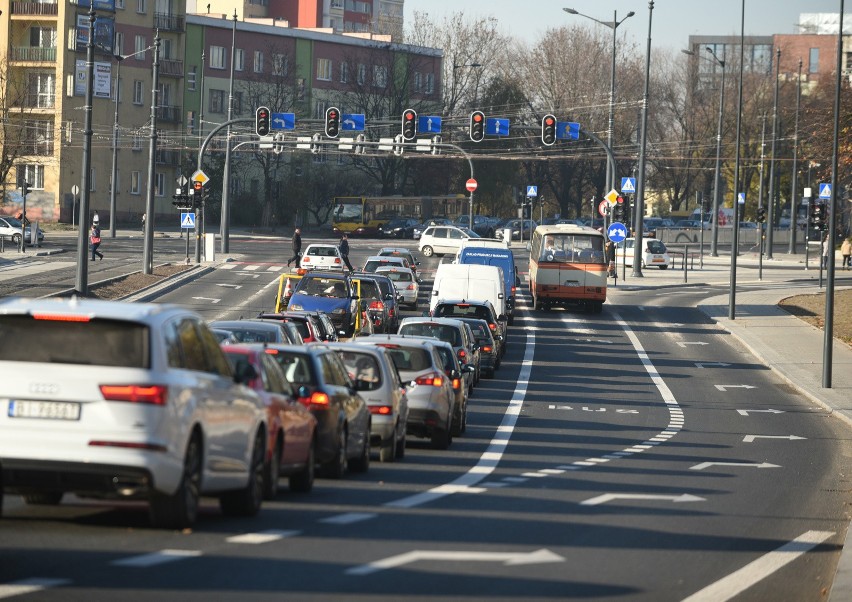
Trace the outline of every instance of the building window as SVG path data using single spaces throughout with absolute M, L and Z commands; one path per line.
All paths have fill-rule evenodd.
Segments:
M 134 80 L 133 85 L 133 104 L 138 105 L 143 105 L 143 82 L 140 80 Z
M 28 74 L 28 88 L 29 106 L 40 108 L 52 108 L 55 103 L 55 74 L 44 72 L 34 72 Z
M 226 110 L 226 92 L 222 90 L 211 89 L 209 99 L 209 111 L 212 113 L 224 113 Z
M 243 49 L 234 49 L 234 67 L 235 71 L 244 71 L 245 57 L 245 53 Z
M 114 48 L 114 52 L 116 55 L 123 56 L 124 54 L 124 32 L 115 32 Z
M 414 82 L 414 91 L 419 93 L 422 89 L 422 75 L 419 71 L 415 73 Z
M 132 144 L 131 149 L 134 151 L 142 151 L 142 134 L 134 134 L 132 138 Z
M 366 65 L 362 64 L 358 64 L 357 69 L 356 81 L 358 85 L 364 85 L 366 80 Z
M 225 69 L 226 65 L 226 48 L 219 46 L 210 46 L 210 67 L 213 69 Z
M 819 72 L 819 48 L 809 48 L 808 71 L 809 74 L 815 74 Z
M 54 122 L 47 120 L 30 120 L 26 122 L 25 136 L 26 146 L 24 152 L 26 154 L 45 156 L 53 154 L 54 140 Z
M 147 0 L 136 0 L 136 12 L 141 14 L 145 14 L 147 11 Z
M 314 119 L 325 119 L 325 115 L 327 108 L 325 101 L 316 101 L 315 106 L 315 110 Z
M 155 175 L 156 182 L 155 189 L 155 194 L 157 197 L 161 197 L 165 196 L 165 174 L 158 172 Z
M 118 9 L 123 9 L 125 8 L 125 4 L 124 0 L 115 0 L 115 7 Z
M 140 195 L 140 187 L 141 171 L 131 171 L 130 194 L 136 195 Z
M 188 90 L 192 91 L 196 91 L 197 71 L 197 66 L 193 66 L 187 75 L 187 86 Z
M 264 69 L 264 59 L 262 51 L 254 51 L 253 69 L 254 73 L 262 73 Z
M 16 167 L 16 179 L 19 184 L 26 180 L 30 189 L 44 189 L 44 166 L 35 164 L 23 164 Z
M 282 54 L 273 54 L 273 74 L 277 76 L 283 77 L 287 75 L 288 71 L 288 60 L 286 55 Z
M 321 58 L 317 60 L 317 69 L 316 76 L 317 80 L 326 81 L 330 81 L 332 78 L 332 61 L 329 59 L 325 59 Z
M 373 67 L 373 87 L 385 88 L 387 85 L 387 67 L 378 65 Z
M 340 83 L 348 83 L 349 79 L 349 70 L 347 62 L 344 61 L 340 63 Z
M 425 91 L 426 94 L 430 94 L 434 93 L 434 74 L 430 73 L 426 74 L 426 78 Z
M 142 35 L 136 35 L 134 39 L 134 53 L 139 53 L 134 56 L 135 60 L 140 61 L 144 61 L 146 52 L 144 51 L 148 46 L 146 37 Z

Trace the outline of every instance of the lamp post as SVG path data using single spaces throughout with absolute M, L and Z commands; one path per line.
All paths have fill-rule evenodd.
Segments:
M 91 165 L 92 114 L 94 78 L 94 27 L 96 16 L 92 3 L 88 14 L 89 18 L 86 63 L 87 79 L 84 106 L 84 131 L 81 182 L 81 192 L 79 221 L 77 259 L 77 267 L 75 287 L 76 293 L 81 296 L 88 296 L 88 228 L 89 220 L 88 216 L 90 196 L 90 185 L 89 180 Z
M 614 109 L 616 66 L 617 28 L 627 19 L 635 15 L 634 11 L 630 11 L 620 22 L 617 18 L 617 11 L 614 11 L 612 22 L 602 21 L 595 18 L 577 11 L 571 8 L 562 8 L 567 13 L 582 16 L 612 29 L 613 34 L 610 90 L 609 101 L 609 110 L 607 132 L 607 146 L 612 148 L 614 127 Z M 606 182 L 607 187 L 611 190 L 615 188 L 615 178 L 614 167 L 607 161 Z
M 791 181 L 790 235 L 788 249 L 788 254 L 796 254 L 798 205 L 797 191 L 798 181 L 797 183 L 798 162 L 798 134 L 801 92 L 802 62 L 801 57 L 798 62 L 798 70 L 796 104 L 793 143 L 793 156 Z
M 147 187 L 145 233 L 143 248 L 143 274 L 153 274 L 153 241 L 155 214 L 154 194 L 155 190 L 155 162 L 157 143 L 157 97 L 158 91 L 160 38 L 158 29 L 154 41 L 152 76 L 152 93 L 149 138 L 149 153 Z
M 736 279 L 736 269 L 738 252 L 739 216 L 738 195 L 739 189 L 741 142 L 741 130 L 743 94 L 744 34 L 745 10 L 745 0 L 741 0 L 741 18 L 740 51 L 737 113 L 736 128 L 736 137 L 735 166 L 733 182 L 733 219 L 729 293 L 729 319 L 735 319 Z
M 649 9 L 648 32 L 645 67 L 645 78 L 642 108 L 641 129 L 641 137 L 639 153 L 639 166 L 634 216 L 635 237 L 634 248 L 639 250 L 644 249 L 643 236 L 644 199 L 646 175 L 646 155 L 648 108 L 650 76 L 651 40 L 652 20 L 654 0 L 649 0 Z M 634 261 L 632 276 L 642 278 L 641 261 Z
M 220 235 L 221 233 L 221 253 L 229 253 L 230 194 L 230 180 L 231 144 L 231 128 L 229 124 L 226 134 L 226 143 L 225 160 L 223 174 L 223 180 Z M 234 56 L 235 50 L 235 41 L 237 22 L 237 13 L 236 8 L 233 15 L 232 40 L 230 63 L 229 94 L 228 101 L 228 121 L 230 122 L 233 117 L 234 76 L 235 64 Z
M 769 196 L 767 200 L 768 209 L 767 214 L 767 220 L 768 224 L 765 255 L 767 259 L 773 259 L 773 253 L 776 198 L 775 166 L 776 160 L 776 152 L 778 132 L 778 106 L 779 84 L 779 74 L 781 50 L 779 46 L 776 51 L 774 99 L 773 104 L 773 118 L 771 151 L 769 185 Z

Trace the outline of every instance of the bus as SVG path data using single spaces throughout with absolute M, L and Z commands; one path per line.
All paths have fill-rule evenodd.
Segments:
M 578 306 L 599 314 L 606 299 L 607 277 L 607 267 L 604 248 L 605 239 L 602 233 L 590 227 L 567 224 L 556 225 L 539 226 L 534 230 L 530 246 L 529 275 L 530 292 L 533 299 L 533 310 L 544 309 L 554 306 Z
M 378 236 L 380 226 L 395 218 L 413 218 L 422 221 L 434 217 L 454 217 L 465 212 L 470 199 L 462 195 L 451 195 L 449 196 L 426 196 L 408 197 L 398 196 L 376 197 L 335 197 L 332 213 L 332 225 L 335 236 L 344 233 L 355 236 Z

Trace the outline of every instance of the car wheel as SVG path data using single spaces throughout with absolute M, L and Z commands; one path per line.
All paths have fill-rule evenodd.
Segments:
M 368 424 L 364 437 L 364 442 L 360 456 L 351 462 L 353 472 L 366 473 L 369 469 L 371 456 L 370 433 L 370 428 Z
M 302 492 L 306 493 L 311 491 L 313 486 L 315 475 L 315 438 L 309 447 L 309 451 L 305 466 L 300 472 L 294 474 L 289 477 L 289 487 L 291 491 L 298 492 Z
M 185 454 L 182 477 L 177 489 L 174 494 L 168 495 L 158 492 L 152 494 L 150 502 L 150 521 L 154 527 L 180 529 L 188 528 L 194 523 L 197 517 L 200 496 L 202 469 L 202 456 L 200 439 L 197 434 L 192 436 Z
M 432 247 L 427 245 L 421 249 L 422 254 L 426 257 L 431 257 L 434 255 L 434 251 Z
M 402 436 L 397 440 L 396 445 L 396 459 L 398 460 L 404 458 L 405 454 L 406 440 L 406 432 L 403 430 Z
M 382 443 L 379 454 L 379 458 L 380 462 L 394 462 L 396 458 L 398 445 L 397 438 L 399 423 L 397 422 L 394 426 L 391 436 L 387 441 Z
M 263 482 L 264 486 L 264 491 L 263 498 L 266 500 L 272 500 L 278 495 L 278 486 L 280 471 L 280 461 L 283 448 L 283 442 L 279 436 L 269 461 L 265 463 L 265 469 Z
M 464 417 L 466 403 L 463 403 L 458 406 L 454 413 L 451 430 L 452 436 L 461 436 L 464 430 L 464 426 L 465 416 Z
M 45 492 L 41 493 L 32 493 L 23 495 L 23 498 L 26 504 L 33 505 L 58 505 L 61 501 L 63 496 L 63 492 Z
M 326 473 L 329 478 L 338 479 L 343 477 L 347 471 L 348 467 L 347 448 L 347 435 L 345 426 L 341 426 L 338 438 L 338 445 L 334 459 L 327 463 L 324 467 Z
M 220 497 L 220 506 L 224 514 L 230 516 L 253 516 L 257 514 L 262 504 L 264 485 L 263 480 L 265 463 L 264 459 L 266 446 L 262 434 L 258 433 L 255 437 L 249 469 L 248 481 L 243 489 L 227 492 Z

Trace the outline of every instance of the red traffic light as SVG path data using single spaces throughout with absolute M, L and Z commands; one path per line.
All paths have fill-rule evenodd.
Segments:
M 415 139 L 417 132 L 417 113 L 412 109 L 408 109 L 403 112 L 402 123 L 402 138 L 406 141 L 410 141 Z
M 548 116 L 544 119 L 545 125 L 550 126 L 554 125 L 555 121 L 554 117 Z
M 340 111 L 335 107 L 331 107 L 327 109 L 325 117 L 325 132 L 327 137 L 334 138 L 338 136 L 340 129 Z
M 258 107 L 256 111 L 256 133 L 260 136 L 265 136 L 269 135 L 271 127 L 271 115 L 268 107 Z
M 470 116 L 469 135 L 471 140 L 475 142 L 479 142 L 483 140 L 485 136 L 484 126 L 485 118 L 483 111 L 473 111 Z
M 483 117 L 482 113 L 477 112 L 475 113 L 474 113 L 472 117 L 473 121 L 478 123 L 482 121 Z
M 200 191 L 203 189 L 203 185 L 201 181 L 194 181 L 193 183 L 193 187 L 194 191 Z
M 543 144 L 547 146 L 552 146 L 556 141 L 556 129 L 557 121 L 555 116 L 551 114 L 547 114 L 543 116 L 541 124 L 542 129 L 541 132 L 541 139 Z

